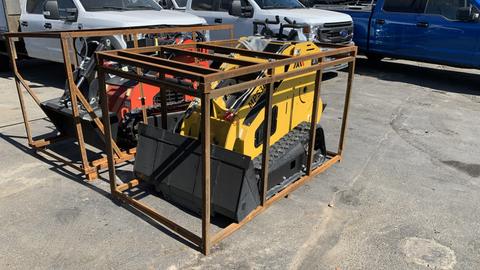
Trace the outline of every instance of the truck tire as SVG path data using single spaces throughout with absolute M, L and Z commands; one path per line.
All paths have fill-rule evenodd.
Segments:
M 372 63 L 379 63 L 384 57 L 380 55 L 376 54 L 367 54 L 366 56 L 368 60 Z
M 10 71 L 11 67 L 10 64 L 10 60 L 8 56 L 6 55 L 0 54 L 0 72 L 3 72 Z

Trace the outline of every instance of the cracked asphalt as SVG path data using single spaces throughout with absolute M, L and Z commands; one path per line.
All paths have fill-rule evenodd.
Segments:
M 0 227 L 0 269 L 291 269 L 480 269 L 480 72 L 405 61 L 388 61 L 373 65 L 360 58 L 357 63 L 344 160 L 272 207 L 213 249 L 212 255 L 205 257 L 165 229 L 131 208 L 115 204 L 110 200 L 107 183 L 102 179 L 88 184 L 80 175 L 45 155 L 31 151 L 27 146 L 14 83 L 10 74 L 0 72 L 0 108 L 2 112 L 0 123 Z M 42 99 L 60 96 L 64 82 L 62 65 L 33 61 L 20 65 Z M 346 74 L 341 74 L 324 82 L 322 96 L 328 105 L 322 122 L 326 132 L 328 148 L 336 147 Z M 147 200 L 199 232 L 199 220 L 182 212 L 150 195 Z M 35 134 L 50 133 L 54 129 L 39 109 L 31 105 L 30 117 Z M 68 156 L 75 156 L 75 146 L 67 143 L 56 150 Z

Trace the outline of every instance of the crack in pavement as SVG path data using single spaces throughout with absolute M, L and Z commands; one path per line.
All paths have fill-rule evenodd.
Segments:
M 397 133 L 392 129 L 386 131 L 374 150 L 368 157 L 360 170 L 349 183 L 346 188 L 340 189 L 333 194 L 329 204 L 324 209 L 324 219 L 322 219 L 320 223 L 313 227 L 313 232 L 308 239 L 298 250 L 296 254 L 288 268 L 292 270 L 299 269 L 304 260 L 310 253 L 312 249 L 325 232 L 331 220 L 334 213 L 333 208 L 329 206 L 334 204 L 339 194 L 352 188 L 364 173 L 374 157 L 376 157 L 382 152 L 381 150 L 386 148 L 384 146 L 385 142 L 389 140 L 391 135 Z M 406 98 L 396 109 L 392 116 L 390 123 L 400 116 L 404 105 L 409 102 L 415 97 L 419 95 L 412 95 Z
M 480 176 L 478 164 L 471 164 L 463 163 L 456 161 L 441 159 L 446 156 L 444 153 L 438 150 L 434 149 L 427 144 L 420 141 L 415 138 L 411 131 L 403 127 L 403 123 L 407 120 L 406 111 L 404 114 L 404 108 L 402 108 L 397 116 L 391 121 L 390 125 L 391 127 L 401 139 L 416 150 L 425 154 L 428 156 L 431 162 L 439 167 L 442 167 L 454 172 L 460 171 L 473 178 Z M 471 186 L 480 187 L 480 184 L 470 181 Z
M 0 129 L 3 129 L 19 125 L 23 125 L 25 122 L 23 121 L 18 122 L 10 123 L 0 126 Z M 44 120 L 49 121 L 47 117 L 40 117 L 27 121 L 30 123 L 32 123 L 37 121 Z

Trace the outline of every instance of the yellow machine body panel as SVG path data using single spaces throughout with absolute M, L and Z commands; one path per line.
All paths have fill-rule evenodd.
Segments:
M 245 97 L 237 107 L 227 105 L 227 97 L 220 97 L 212 100 L 211 124 L 211 142 L 226 149 L 231 150 L 249 156 L 253 159 L 262 153 L 265 107 L 265 85 L 244 91 Z M 272 125 L 270 143 L 272 145 L 286 135 L 297 126 L 303 122 L 310 122 L 312 116 L 314 95 L 315 71 L 300 76 L 294 77 L 275 83 L 272 104 Z M 200 135 L 201 109 L 199 100 L 194 100 L 190 106 L 181 127 L 181 135 L 196 138 Z M 295 56 L 317 53 L 321 50 L 312 42 L 302 42 L 300 43 L 291 43 L 280 53 Z M 309 62 L 292 65 L 287 69 L 289 70 L 311 66 Z M 221 69 L 226 70 L 236 69 L 235 65 L 223 64 Z M 323 105 L 320 99 L 318 112 L 320 122 Z M 237 55 L 236 58 L 257 61 L 261 60 Z M 275 74 L 282 74 L 286 70 L 282 67 L 275 70 Z M 212 89 L 223 83 L 218 81 L 217 85 L 212 85 Z

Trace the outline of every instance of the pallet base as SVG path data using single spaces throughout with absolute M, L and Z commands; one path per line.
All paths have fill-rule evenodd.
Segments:
M 77 165 L 74 161 L 66 159 L 66 158 L 53 151 L 48 149 L 47 147 L 66 140 L 70 138 L 60 135 L 54 136 L 39 140 L 34 140 L 28 145 L 33 149 L 46 155 L 84 174 L 88 181 L 93 181 L 98 179 L 99 173 L 100 170 L 108 168 L 108 159 L 104 157 L 94 160 L 90 162 L 89 166 L 85 167 L 82 165 Z M 135 158 L 136 148 L 133 148 L 126 151 L 121 152 L 121 156 L 115 158 L 115 164 L 123 163 L 131 160 Z

